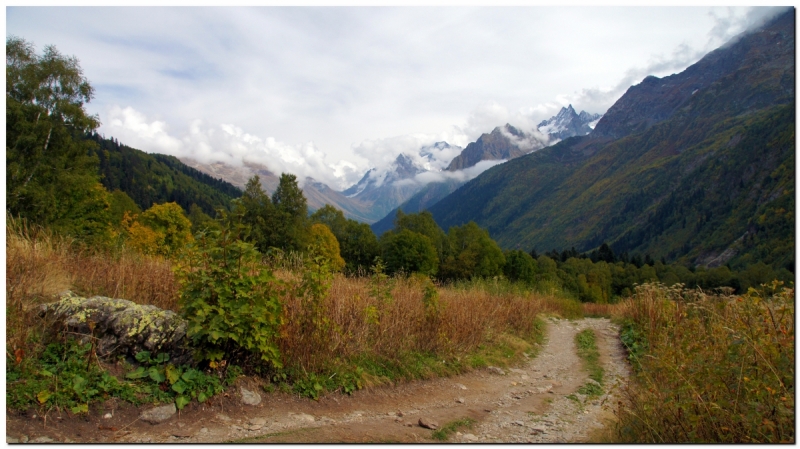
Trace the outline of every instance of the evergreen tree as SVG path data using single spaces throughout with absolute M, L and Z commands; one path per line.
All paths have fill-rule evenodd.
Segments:
M 307 201 L 297 183 L 296 176 L 291 174 L 282 173 L 279 181 L 279 185 L 272 197 L 272 202 L 275 208 L 274 221 L 269 225 L 273 231 L 270 246 L 274 246 L 286 251 L 305 251 L 308 241 Z
M 250 227 L 249 239 L 256 247 L 262 253 L 266 252 L 270 246 L 279 246 L 275 240 L 278 240 L 274 235 L 274 225 L 277 218 L 277 213 L 270 198 L 264 191 L 258 175 L 255 175 L 249 179 L 244 191 L 239 201 L 239 205 L 243 209 L 242 222 Z

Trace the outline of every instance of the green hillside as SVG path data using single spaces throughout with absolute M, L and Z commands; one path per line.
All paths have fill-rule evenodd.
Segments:
M 176 202 L 187 212 L 193 203 L 200 207 L 203 212 L 213 217 L 216 208 L 229 206 L 231 200 L 241 196 L 241 190 L 229 183 L 212 177 L 184 164 L 174 157 L 160 154 L 149 154 L 122 144 L 113 139 L 106 139 L 95 133 L 88 137 L 97 144 L 93 152 L 99 160 L 99 171 L 101 175 L 101 182 L 108 191 L 120 190 L 126 193 L 143 210 L 150 208 L 154 204 L 160 204 L 166 202 Z
M 554 146 L 492 168 L 429 209 L 443 229 L 475 220 L 506 248 L 543 251 L 573 247 L 586 252 L 606 241 L 616 253 L 650 254 L 654 258 L 713 266 L 729 263 L 733 266 L 762 262 L 793 271 L 794 249 L 794 11 L 775 21 L 769 29 L 755 33 L 714 52 L 684 72 L 661 79 L 650 77 L 631 89 L 616 103 L 590 136 L 567 139 Z M 659 109 L 649 117 L 650 105 L 664 102 L 674 106 L 671 110 Z

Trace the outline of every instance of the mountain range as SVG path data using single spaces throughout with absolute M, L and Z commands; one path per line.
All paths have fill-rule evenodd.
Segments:
M 368 170 L 358 183 L 340 192 L 309 177 L 300 181 L 311 212 L 329 203 L 342 210 L 347 217 L 371 224 L 376 235 L 390 229 L 398 209 L 410 213 L 428 209 L 442 229 L 474 221 L 503 247 L 539 251 L 573 249 L 584 252 L 608 243 L 615 253 L 636 253 L 692 265 L 741 267 L 761 262 L 794 272 L 795 54 L 795 12 L 792 8 L 754 31 L 742 34 L 681 72 L 661 78 L 650 75 L 632 87 L 603 115 L 575 111 L 571 105 L 527 132 L 508 123 L 486 133 L 462 149 L 442 141 L 399 156 L 389 165 Z M 228 195 L 233 195 L 230 184 L 220 184 L 211 178 L 220 178 L 241 189 L 253 174 L 258 174 L 266 191 L 273 192 L 279 178 L 265 166 L 254 164 L 232 167 L 220 163 L 204 164 L 184 158 L 186 166 L 177 169 Z M 461 151 L 441 172 L 442 161 L 431 164 L 433 149 Z M 190 200 L 183 193 L 172 194 L 168 183 L 162 182 L 163 195 Z M 175 170 L 179 161 L 158 160 Z M 204 211 L 221 200 L 204 200 Z M 140 202 L 151 201 L 143 189 Z
M 650 76 L 631 88 L 603 115 L 589 135 L 567 138 L 557 144 L 489 169 L 428 209 L 443 229 L 473 221 L 486 228 L 502 247 L 543 250 L 571 248 L 586 252 L 606 241 L 615 252 L 632 252 L 708 266 L 730 265 L 737 266 L 760 261 L 793 270 L 794 259 L 795 43 L 795 11 L 790 10 L 753 32 L 735 38 L 680 73 L 661 78 Z
M 565 137 L 589 133 L 592 129 L 588 126 L 599 118 L 600 114 L 590 114 L 583 111 L 578 115 L 570 104 L 554 116 L 539 125 L 543 130 L 526 133 L 508 124 L 498 127 L 469 144 L 445 169 L 451 175 L 440 173 L 435 182 L 418 175 L 439 173 L 431 168 L 433 151 L 461 149 L 446 142 L 439 142 L 419 148 L 416 154 L 400 153 L 388 167 L 369 169 L 359 182 L 343 191 L 338 191 L 312 178 L 303 179 L 302 186 L 310 211 L 316 210 L 328 203 L 342 210 L 346 217 L 368 223 L 389 223 L 388 227 L 381 225 L 372 228 L 378 232 L 389 228 L 399 206 L 411 213 L 423 210 L 453 191 L 476 174 L 477 169 L 469 170 L 483 161 L 506 161 L 540 149 Z M 243 189 L 250 176 L 258 175 L 266 192 L 273 193 L 278 184 L 278 177 L 265 166 L 246 162 L 242 167 L 234 167 L 221 163 L 204 164 L 190 158 L 182 158 L 183 163 L 200 171 L 225 180 Z

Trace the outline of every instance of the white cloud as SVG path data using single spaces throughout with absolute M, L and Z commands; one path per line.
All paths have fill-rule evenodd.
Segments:
M 236 166 L 242 166 L 244 162 L 257 163 L 267 167 L 276 174 L 284 172 L 295 174 L 302 183 L 308 176 L 337 188 L 344 188 L 359 174 L 356 166 L 345 161 L 340 161 L 336 164 L 327 162 L 328 156 L 311 142 L 298 145 L 292 145 L 281 142 L 272 137 L 262 138 L 245 132 L 240 128 L 231 124 L 209 125 L 198 119 L 188 124 L 186 132 L 179 137 L 170 134 L 164 122 L 155 120 L 149 121 L 146 116 L 130 107 L 122 108 L 114 105 L 107 114 L 109 118 L 105 131 L 127 145 L 148 152 L 168 154 L 181 158 L 186 157 L 205 163 L 221 162 Z
M 23 37 L 39 47 L 53 43 L 64 54 L 77 56 L 97 95 L 87 108 L 101 115 L 101 131 L 129 145 L 149 151 L 238 163 L 251 159 L 277 171 L 286 170 L 342 189 L 356 182 L 371 167 L 387 166 L 401 153 L 417 155 L 420 147 L 442 140 L 462 147 L 507 122 L 527 132 L 571 102 L 578 111 L 603 112 L 630 86 L 650 74 L 660 76 L 681 70 L 702 54 L 778 10 L 768 8 L 496 7 L 265 7 L 247 8 L 17 7 L 7 7 L 6 33 Z M 431 168 L 446 166 L 455 154 L 449 150 L 435 152 Z
M 461 182 L 466 182 L 476 177 L 488 169 L 507 161 L 505 160 L 485 160 L 479 162 L 475 165 L 466 169 L 453 172 L 448 171 L 424 172 L 419 174 L 414 177 L 396 182 L 395 185 L 401 186 L 406 185 L 414 185 L 423 186 L 433 182 L 444 182 L 449 180 L 453 180 Z

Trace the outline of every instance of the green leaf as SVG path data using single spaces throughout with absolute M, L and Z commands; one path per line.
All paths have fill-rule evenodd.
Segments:
M 165 363 L 170 360 L 169 354 L 165 353 L 159 353 L 155 360 L 155 364 L 161 364 Z
M 180 395 L 176 397 L 175 402 L 176 406 L 178 409 L 182 409 L 187 405 L 189 404 L 190 400 L 187 396 Z
M 42 390 L 37 394 L 37 398 L 40 404 L 45 404 L 47 401 L 52 395 L 52 393 L 47 390 Z
M 40 375 L 48 377 L 50 377 L 54 376 L 54 374 L 47 370 L 44 369 L 40 371 Z
M 135 359 L 139 362 L 142 363 L 146 363 L 150 361 L 150 357 L 151 353 L 148 351 L 140 351 L 135 355 Z
M 186 384 L 182 381 L 178 380 L 180 381 L 178 381 L 172 385 L 172 390 L 173 390 L 179 394 L 183 394 L 186 389 L 188 388 Z
M 199 372 L 196 370 L 192 369 L 188 369 L 181 377 L 183 380 L 190 383 L 196 379 Z
M 165 374 L 167 379 L 171 385 L 176 383 L 180 379 L 181 371 L 173 365 L 170 364 L 165 367 Z
M 76 375 L 73 379 L 73 390 L 78 394 L 82 393 L 86 388 L 88 381 L 82 377 L 78 375 Z
M 73 407 L 71 407 L 71 411 L 76 414 L 87 413 L 88 413 L 88 403 L 83 403 L 85 404 L 80 404 Z
M 126 376 L 127 379 L 138 379 L 146 377 L 148 374 L 145 368 L 140 366 L 141 367 L 139 367 L 133 371 L 128 373 Z
M 206 401 L 207 400 L 207 396 L 206 393 L 202 392 L 197 395 L 198 402 L 202 403 Z
M 166 378 L 163 372 L 156 367 L 152 367 L 148 370 L 148 374 L 150 378 L 154 381 L 159 383 L 163 382 L 167 379 Z

